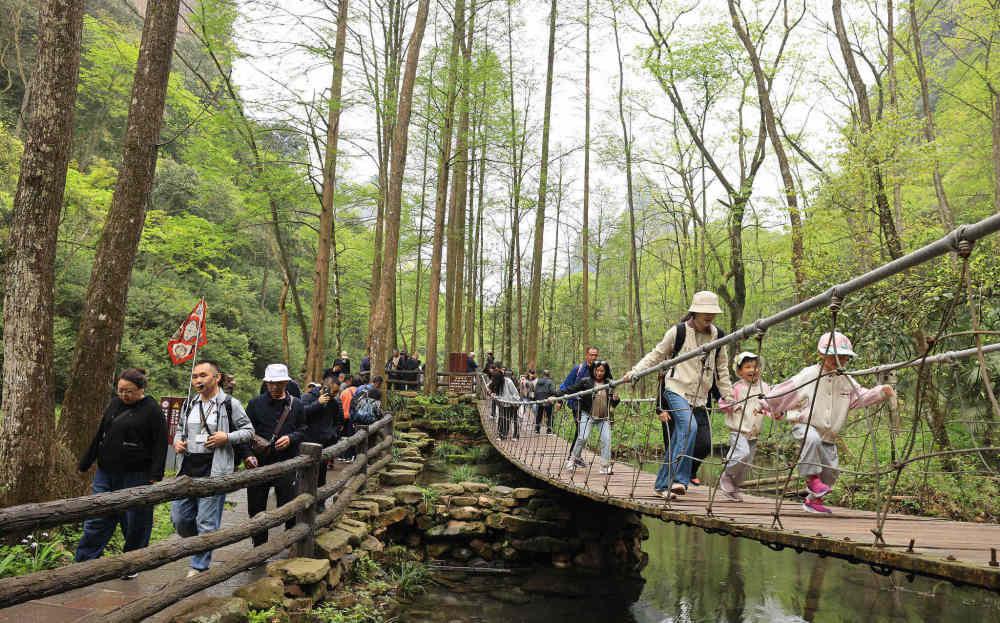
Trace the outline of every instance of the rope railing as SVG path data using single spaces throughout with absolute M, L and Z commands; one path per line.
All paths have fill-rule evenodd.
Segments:
M 139 621 L 188 596 L 259 564 L 287 547 L 296 546 L 298 555 L 313 555 L 315 531 L 333 523 L 343 514 L 354 495 L 370 475 L 384 468 L 392 458 L 394 416 L 387 415 L 371 425 L 360 427 L 353 435 L 325 448 L 313 443 L 302 442 L 299 456 L 285 461 L 223 476 L 200 478 L 181 476 L 165 482 L 113 492 L 0 509 L 0 534 L 22 533 L 187 497 L 202 497 L 226 493 L 272 480 L 280 475 L 296 473 L 299 489 L 297 497 L 284 505 L 251 518 L 240 525 L 176 541 L 162 542 L 138 550 L 23 576 L 0 580 L 0 608 L 64 592 L 128 574 L 155 568 L 172 561 L 234 543 L 294 518 L 298 524 L 275 540 L 253 549 L 249 554 L 183 581 L 170 584 L 159 592 L 140 598 L 104 616 L 107 621 L 126 622 Z M 317 469 L 321 462 L 336 458 L 351 448 L 359 448 L 352 463 L 337 473 L 338 479 L 317 488 Z M 324 511 L 317 513 L 317 504 L 336 495 L 337 501 Z M 369 441 L 377 436 L 381 439 L 369 448 Z
M 623 493 L 620 482 L 613 494 L 627 500 L 650 499 L 652 491 L 637 491 L 643 467 L 652 461 L 664 465 L 666 451 L 660 449 L 657 417 L 645 417 L 645 405 L 652 403 L 651 416 L 658 412 L 657 398 L 629 398 L 621 400 L 610 425 L 612 467 L 594 478 L 597 442 L 581 434 L 579 419 L 574 422 L 566 412 L 553 415 L 554 437 L 564 438 L 566 443 L 541 439 L 517 440 L 517 424 L 522 412 L 594 394 L 701 357 L 702 367 L 717 349 L 755 335 L 759 353 L 764 354 L 763 339 L 766 329 L 827 304 L 830 310 L 830 332 L 838 330 L 837 320 L 844 296 L 954 250 L 963 259 L 959 289 L 969 285 L 969 258 L 973 242 L 1000 229 L 1000 216 L 993 216 L 973 225 L 961 227 L 934 242 L 874 270 L 834 286 L 819 295 L 758 320 L 726 336 L 622 378 L 600 383 L 589 389 L 540 400 L 509 400 L 489 393 L 488 397 L 503 415 L 487 423 L 488 433 L 508 431 L 507 437 L 497 436 L 497 443 L 510 458 L 572 489 L 589 492 L 615 502 L 609 487 L 614 462 L 636 465 L 628 491 Z M 791 451 L 784 435 L 772 439 L 777 429 L 774 423 L 760 436 L 763 462 L 749 459 L 739 462 L 761 477 L 750 480 L 758 492 L 774 495 L 771 529 L 781 529 L 782 498 L 802 495 L 801 477 L 794 472 L 797 466 L 815 466 L 854 476 L 855 484 L 841 483 L 852 501 L 861 477 L 874 494 L 874 547 L 886 547 L 883 531 L 893 500 L 913 497 L 896 495 L 904 469 L 921 463 L 925 489 L 928 474 L 982 474 L 997 478 L 997 470 L 986 457 L 1000 452 L 987 433 L 981 446 L 958 448 L 941 447 L 930 426 L 939 415 L 926 414 L 926 383 L 916 382 L 911 423 L 902 431 L 898 413 L 883 406 L 867 408 L 862 416 L 850 419 L 847 426 L 856 426 L 850 438 L 861 440 L 859 454 L 847 453 L 840 460 L 857 464 L 832 465 L 802 458 L 806 438 L 797 436 Z M 1000 344 L 982 344 L 982 337 L 1000 333 L 982 329 L 974 322 L 975 331 L 944 332 L 953 319 L 961 292 L 957 290 L 935 330 L 927 331 L 926 346 L 912 359 L 855 370 L 826 370 L 786 391 L 765 396 L 772 399 L 804 389 L 831 375 L 855 376 L 882 375 L 906 368 L 919 368 L 918 379 L 923 379 L 930 366 L 978 357 L 981 377 L 990 384 L 984 355 L 1000 352 Z M 933 354 L 933 349 L 945 339 L 964 335 L 975 336 L 976 347 Z M 716 470 L 731 464 L 730 454 L 716 454 L 723 445 L 712 441 L 700 463 Z M 591 453 L 589 464 L 576 465 L 569 450 L 579 438 Z M 990 391 L 992 409 L 976 424 L 987 431 L 1000 424 L 996 404 Z M 964 463 L 969 468 L 961 472 L 949 466 L 956 457 L 976 454 L 983 465 Z M 708 477 L 706 516 L 711 518 L 719 481 Z M 816 391 L 810 402 L 799 408 L 806 427 L 811 427 Z M 687 452 L 673 453 L 668 481 L 672 482 L 676 462 L 682 459 L 700 460 Z M 663 447 L 669 449 L 673 431 L 666 424 L 662 425 Z M 890 443 L 890 459 L 880 455 L 879 434 Z M 762 394 L 744 396 L 732 406 L 738 406 Z M 665 496 L 662 507 L 672 509 L 671 497 Z M 706 408 L 709 416 L 721 409 Z M 888 412 L 893 419 L 879 421 Z M 712 420 L 710 416 L 707 427 L 711 436 Z M 936 459 L 944 465 L 929 464 Z M 976 313 L 970 301 L 970 313 Z
M 842 301 L 845 296 L 947 253 L 957 251 L 963 242 L 970 244 L 990 234 L 1000 231 L 1000 215 L 994 215 L 973 224 L 960 226 L 941 238 L 903 256 L 854 278 L 833 286 L 821 293 L 769 316 L 757 319 L 752 323 L 727 335 L 645 369 L 636 371 L 628 380 L 622 378 L 581 391 L 564 395 L 558 400 L 569 400 L 629 382 L 634 382 L 650 374 L 674 367 L 683 362 L 708 354 L 722 346 L 737 343 L 756 335 L 763 335 L 769 328 L 837 301 Z M 544 401 L 524 401 L 525 404 L 540 404 Z

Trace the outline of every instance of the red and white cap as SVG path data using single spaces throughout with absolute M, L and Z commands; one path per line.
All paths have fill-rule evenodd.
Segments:
M 817 349 L 821 355 L 846 355 L 852 357 L 858 356 L 853 350 L 851 341 L 848 337 L 839 332 L 834 332 L 831 340 L 831 333 L 828 332 L 819 338 Z

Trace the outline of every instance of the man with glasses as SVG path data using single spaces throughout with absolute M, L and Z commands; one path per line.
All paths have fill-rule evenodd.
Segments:
M 598 356 L 598 350 L 596 346 L 591 346 L 586 349 L 584 362 L 573 367 L 559 387 L 559 391 L 563 392 L 583 379 L 591 377 L 593 368 Z M 566 401 L 568 406 L 572 409 L 575 425 L 574 441 L 579 437 L 580 417 L 580 411 L 579 400 L 572 398 Z M 568 457 L 573 459 L 579 467 L 585 464 L 582 459 L 573 457 L 571 453 Z
M 192 384 L 198 394 L 194 399 L 186 403 L 176 429 L 174 447 L 175 453 L 182 458 L 179 474 L 194 477 L 218 476 L 232 473 L 235 469 L 235 446 L 249 443 L 254 433 L 254 428 L 239 400 L 226 394 L 219 386 L 222 376 L 219 365 L 215 361 L 205 360 L 194 366 L 192 373 Z M 225 493 L 201 498 L 185 498 L 174 501 L 171 507 L 171 520 L 179 536 L 186 537 L 195 536 L 218 530 L 226 497 Z M 188 578 L 208 569 L 211 561 L 211 551 L 192 555 Z

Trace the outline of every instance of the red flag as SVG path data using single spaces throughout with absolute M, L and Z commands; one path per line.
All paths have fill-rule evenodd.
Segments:
M 203 346 L 207 343 L 207 338 L 205 326 L 205 319 L 207 310 L 205 300 L 201 299 L 186 319 L 173 335 L 168 342 L 168 352 L 174 365 L 191 360 L 194 356 L 198 347 Z

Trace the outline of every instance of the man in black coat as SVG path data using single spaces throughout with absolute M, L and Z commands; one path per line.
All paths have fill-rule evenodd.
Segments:
M 320 444 L 325 447 L 334 443 L 339 439 L 341 428 L 344 420 L 341 401 L 336 397 L 339 392 L 338 374 L 333 369 L 329 369 L 324 372 L 323 384 L 312 388 L 303 396 L 302 401 L 307 424 L 307 441 Z M 318 472 L 318 486 L 326 485 L 327 467 L 327 461 L 321 461 Z M 320 508 L 324 507 L 321 501 Z
M 266 454 L 257 456 L 258 465 L 268 465 L 296 457 L 300 443 L 307 440 L 307 422 L 301 401 L 286 391 L 290 378 L 285 364 L 272 364 L 267 366 L 263 380 L 268 391 L 250 400 L 246 409 L 256 434 L 271 442 L 271 448 Z M 279 477 L 274 480 L 247 488 L 248 513 L 251 518 L 266 509 L 269 490 L 274 486 L 278 507 L 288 503 L 296 496 L 295 474 L 291 473 Z M 257 547 L 268 541 L 267 531 L 252 534 L 253 545 Z M 292 518 L 285 524 L 287 530 L 296 524 Z

